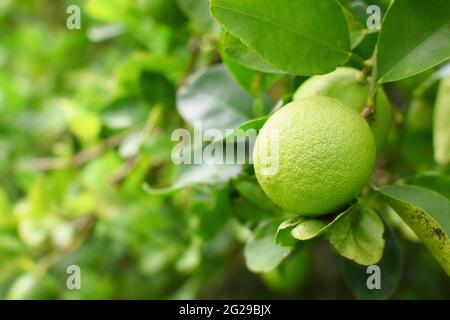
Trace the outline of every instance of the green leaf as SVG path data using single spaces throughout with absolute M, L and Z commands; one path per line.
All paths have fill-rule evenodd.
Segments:
M 450 55 L 450 13 L 450 1 L 432 0 L 427 1 L 419 0 L 396 0 L 388 10 L 381 29 L 378 46 L 378 74 L 381 83 L 395 81 L 415 75 L 449 59 Z
M 330 72 L 338 66 L 343 64 L 349 59 L 349 37 L 346 18 L 339 5 L 334 1 L 299 0 L 295 1 L 287 0 L 274 1 L 270 0 L 211 0 L 211 13 L 232 35 L 238 38 L 248 47 L 277 68 L 287 72 L 302 75 L 312 75 Z
M 297 241 L 291 234 L 291 231 L 298 225 L 302 222 L 306 220 L 307 218 L 299 216 L 296 216 L 284 221 L 279 225 L 275 239 L 275 243 L 284 246 L 290 247 L 295 245 Z
M 407 183 L 419 186 L 433 191 L 441 194 L 446 197 L 450 200 L 450 177 L 434 173 L 424 173 L 426 174 L 421 174 L 411 179 L 407 179 Z
M 348 8 L 349 4 L 348 1 L 341 1 L 343 0 L 337 2 L 340 4 L 345 15 L 347 20 L 350 37 L 351 49 L 353 49 L 359 45 L 364 38 L 367 31 L 364 24 L 360 21 L 357 18 L 352 11 Z
M 381 188 L 380 192 L 385 198 L 387 202 L 416 234 L 419 238 L 427 247 L 446 272 L 450 275 L 450 240 L 448 235 L 450 234 L 450 201 L 443 196 L 433 191 L 428 190 L 421 187 L 409 185 L 392 185 Z
M 259 118 L 258 118 L 247 121 L 240 125 L 236 128 L 230 133 L 224 137 L 224 140 L 231 139 L 231 138 L 240 137 L 246 134 L 251 130 L 259 131 L 267 120 L 268 120 L 269 116 L 264 116 Z
M 231 202 L 233 215 L 239 222 L 245 226 L 246 230 L 250 229 L 253 230 L 262 220 L 269 219 L 273 216 L 273 212 L 263 209 L 257 206 L 252 202 L 243 197 L 232 197 Z
M 147 183 L 143 184 L 144 191 L 152 195 L 168 195 L 181 189 L 189 186 L 201 184 L 215 184 L 225 182 L 237 177 L 241 173 L 243 166 L 236 164 L 205 164 L 185 164 L 181 165 L 178 173 L 173 184 L 171 186 L 163 188 L 157 188 Z
M 252 95 L 256 97 L 264 97 L 264 92 L 276 81 L 280 79 L 281 75 L 272 73 L 272 74 L 260 72 L 260 71 L 250 69 L 240 64 L 232 58 L 226 53 L 222 49 L 221 54 L 223 62 L 232 76 L 244 89 Z M 264 101 L 258 101 L 258 103 L 264 104 Z
M 253 98 L 240 87 L 233 79 L 222 65 L 217 65 L 197 72 L 189 78 L 187 84 L 180 88 L 177 95 L 177 107 L 178 111 L 185 121 L 193 125 L 198 121 L 202 122 L 204 131 L 211 128 L 222 130 L 233 129 L 252 118 L 252 114 Z
M 355 20 L 361 25 L 366 26 L 369 15 L 367 10 L 369 6 L 374 5 L 378 6 L 381 10 L 382 18 L 384 14 L 389 6 L 391 1 L 389 0 L 360 0 L 356 1 L 352 0 L 338 0 L 338 2 L 348 10 L 352 15 Z
M 281 223 L 278 229 L 276 239 L 276 243 L 283 245 L 290 245 L 298 240 L 306 241 L 321 237 L 327 233 L 335 224 L 353 211 L 359 205 L 356 203 L 351 206 L 336 216 L 331 222 L 326 219 L 317 219 L 299 216 L 293 217 Z
M 370 59 L 373 55 L 374 50 L 378 41 L 379 33 L 380 32 L 370 32 L 365 35 L 365 36 L 361 41 L 353 50 L 354 53 L 358 55 L 364 59 Z
M 371 265 L 377 263 L 382 258 L 384 246 L 384 241 L 383 237 L 384 227 L 383 223 L 379 216 L 371 209 L 366 207 L 358 207 L 345 217 L 333 226 L 328 235 L 330 242 L 340 255 L 362 265 Z
M 300 222 L 296 227 L 292 229 L 291 234 L 295 239 L 302 240 L 302 241 L 309 240 L 314 238 L 319 234 L 321 233 L 322 229 L 326 227 L 328 225 L 327 224 L 320 220 L 314 219 L 307 219 L 307 220 Z
M 445 165 L 450 164 L 450 77 L 442 79 L 439 89 L 435 104 L 434 117 L 434 151 L 435 159 L 438 164 Z
M 234 58 L 230 57 L 227 53 L 222 50 L 221 54 L 223 62 L 235 80 L 248 92 L 252 95 L 256 97 L 264 97 L 264 92 L 276 81 L 281 78 L 281 74 L 269 73 L 265 73 L 255 70 L 250 69 L 237 62 Z M 257 101 L 263 104 L 264 104 L 264 101 Z
M 156 188 L 148 184 L 144 184 L 144 190 L 150 194 L 167 195 L 190 185 L 219 183 L 228 181 L 238 176 L 244 167 L 239 163 L 225 164 L 229 162 L 218 163 L 211 158 L 211 154 L 205 153 L 205 149 L 215 147 L 224 148 L 224 157 L 226 157 L 226 143 L 245 147 L 246 159 L 249 159 L 252 150 L 247 145 L 245 140 L 251 141 L 257 134 L 256 129 L 261 127 L 267 118 L 261 118 L 244 121 L 251 116 L 251 103 L 253 99 L 236 84 L 222 66 L 215 66 L 200 72 L 192 77 L 188 82 L 185 87 L 181 88 L 178 94 L 178 108 L 180 113 L 185 116 L 185 120 L 195 126 L 201 120 L 202 130 L 215 129 L 221 130 L 222 134 L 209 145 L 199 147 L 191 142 L 179 151 L 183 154 L 188 154 L 192 164 L 185 163 L 180 165 L 179 171 L 172 186 L 162 188 Z M 255 129 L 254 133 L 241 141 L 235 141 L 234 138 L 247 134 L 248 129 Z M 200 153 L 202 157 L 201 163 L 195 164 L 196 153 Z M 205 132 L 195 131 L 193 135 L 201 135 Z M 245 106 L 241 111 L 240 106 Z
M 279 263 L 288 256 L 291 251 L 291 248 L 280 246 L 274 243 L 274 240 L 279 221 L 265 221 L 260 224 L 256 230 L 253 237 L 245 244 L 244 253 L 247 268 L 253 272 L 268 272 L 276 268 Z
M 238 63 L 250 69 L 251 69 L 267 73 L 284 73 L 275 67 L 265 60 L 255 52 L 245 45 L 237 38 L 233 36 L 228 32 L 224 31 L 222 35 L 221 42 L 222 50 L 233 59 Z
M 372 300 L 378 299 L 376 300 L 388 299 L 394 292 L 398 285 L 401 276 L 402 266 L 402 259 L 400 249 L 394 234 L 388 228 L 385 234 L 386 242 L 383 257 L 377 265 L 380 267 L 380 284 L 381 288 L 370 290 L 367 285 L 367 280 L 371 273 L 367 273 L 367 267 L 356 264 L 349 260 L 345 259 L 341 260 L 344 278 L 348 286 L 351 290 L 353 294 L 357 299 Z

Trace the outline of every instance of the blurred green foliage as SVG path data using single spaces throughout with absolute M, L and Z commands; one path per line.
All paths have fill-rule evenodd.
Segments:
M 104 299 L 253 298 L 347 298 L 351 295 L 338 271 L 340 260 L 326 247 L 314 243 L 298 249 L 274 271 L 261 276 L 248 271 L 244 264 L 243 247 L 260 217 L 272 216 L 273 209 L 251 178 L 251 167 L 235 182 L 186 188 L 166 196 L 147 194 L 141 185 L 168 186 L 180 169 L 170 161 L 172 146 L 170 136 L 173 130 L 186 125 L 175 107 L 176 91 L 195 70 L 220 62 L 219 47 L 220 29 L 208 12 L 208 0 L 27 0 L 23 1 L 3 0 L 0 4 L 0 299 Z M 401 239 L 406 271 L 394 298 L 449 298 L 450 290 L 446 276 L 425 249 L 408 240 Z M 409 132 L 400 151 L 412 167 L 408 172 L 415 172 L 415 166 L 429 168 L 433 163 L 431 144 L 426 142 L 419 156 L 431 155 L 430 159 L 418 160 L 408 144 Z M 81 266 L 82 290 L 69 290 L 66 286 L 68 265 Z M 66 7 L 75 3 L 81 7 L 81 30 L 68 30 Z M 419 124 L 425 131 L 411 132 L 427 139 L 428 122 Z M 247 71 L 239 81 L 244 87 L 251 74 Z M 293 77 L 284 77 L 284 87 L 292 86 Z

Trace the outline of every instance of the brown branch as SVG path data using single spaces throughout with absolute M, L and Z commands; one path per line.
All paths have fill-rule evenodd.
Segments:
M 140 159 L 140 155 L 136 154 L 128 159 L 124 165 L 118 169 L 111 179 L 111 182 L 117 184 L 122 182 L 133 170 L 136 166 Z

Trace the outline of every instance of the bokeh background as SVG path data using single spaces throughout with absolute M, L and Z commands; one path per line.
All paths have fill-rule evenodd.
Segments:
M 250 232 L 235 216 L 237 208 L 258 215 L 258 209 L 225 184 L 184 189 L 169 196 L 148 195 L 142 187 L 143 183 L 160 186 L 169 185 L 178 168 L 169 160 L 173 146 L 170 136 L 174 129 L 187 126 L 176 110 L 176 90 L 194 70 L 221 62 L 219 51 L 220 28 L 209 15 L 207 0 L 19 0 L 1 0 L 0 5 L 0 299 L 223 299 L 294 298 L 323 299 L 353 298 L 340 272 L 343 265 L 325 243 L 312 244 L 307 250 L 299 250 L 273 272 L 265 274 L 252 273 L 246 269 L 242 247 Z M 405 236 L 398 237 L 404 272 L 393 298 L 432 299 L 450 298 L 450 285 L 447 277 L 424 247 L 405 230 Z M 405 144 L 403 156 L 411 162 L 396 164 L 404 171 L 420 171 L 433 165 L 430 133 L 423 133 L 409 140 L 413 146 Z M 68 290 L 66 268 L 70 265 L 80 266 L 82 276 L 82 290 Z M 73 4 L 79 5 L 81 12 L 81 29 L 70 30 L 66 27 L 67 7 Z M 404 82 L 390 94 L 401 108 L 411 87 L 410 83 Z

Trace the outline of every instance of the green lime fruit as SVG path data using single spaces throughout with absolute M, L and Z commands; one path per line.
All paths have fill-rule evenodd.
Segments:
M 303 250 L 298 253 L 288 257 L 282 264 L 275 269 L 267 273 L 261 273 L 261 277 L 266 286 L 272 290 L 284 294 L 293 294 L 305 288 L 310 280 L 312 275 L 313 267 L 313 261 L 311 253 L 307 250 Z
M 347 67 L 341 67 L 330 73 L 324 75 L 314 76 L 305 81 L 298 89 L 294 96 L 294 100 L 315 96 L 325 96 L 335 98 L 359 112 L 363 111 L 367 103 L 369 92 L 369 88 L 367 82 L 363 79 L 361 71 Z M 374 115 L 370 120 L 370 124 L 376 141 L 377 149 L 378 154 L 382 153 L 388 144 L 390 131 L 392 123 L 392 108 L 386 95 L 382 89 L 379 89 L 377 93 L 375 105 L 376 105 L 376 111 Z
M 272 201 L 286 211 L 306 216 L 317 216 L 332 213 L 350 203 L 362 190 L 370 178 L 374 164 L 376 149 L 374 137 L 367 123 L 359 113 L 335 99 L 326 97 L 312 97 L 289 103 L 273 114 L 261 129 L 255 144 L 253 158 L 256 177 L 263 190 Z

